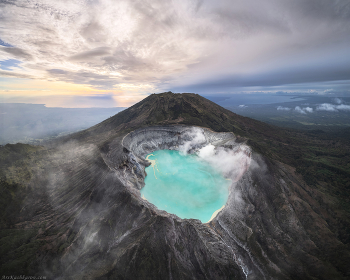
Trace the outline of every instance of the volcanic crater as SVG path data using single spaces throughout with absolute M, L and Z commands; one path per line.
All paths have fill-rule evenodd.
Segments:
M 123 137 L 122 144 L 124 148 L 128 153 L 127 159 L 132 164 L 121 172 L 119 167 L 118 170 L 120 180 L 130 188 L 134 188 L 139 190 L 145 186 L 144 181 L 146 175 L 145 169 L 149 164 L 148 160 L 145 163 L 145 156 L 159 150 L 172 150 L 181 151 L 187 154 L 195 154 L 203 148 L 211 146 L 212 150 L 221 150 L 221 157 L 216 160 L 223 161 L 230 157 L 228 164 L 235 165 L 228 168 L 226 167 L 225 178 L 230 181 L 229 185 L 237 181 L 249 167 L 251 151 L 247 145 L 243 143 L 237 143 L 236 138 L 233 133 L 218 133 L 205 128 L 190 126 L 184 126 L 179 125 L 175 126 L 151 127 L 136 130 Z M 219 210 L 220 207 L 213 211 L 210 216 L 214 213 L 215 210 Z M 216 163 L 212 161 L 212 166 Z M 231 157 L 235 154 L 235 158 Z M 227 153 L 228 150 L 232 153 Z

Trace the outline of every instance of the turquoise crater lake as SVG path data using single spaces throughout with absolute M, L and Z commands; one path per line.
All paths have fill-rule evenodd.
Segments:
M 146 199 L 157 207 L 158 209 L 167 211 L 169 213 L 175 214 L 181 218 L 187 218 L 198 219 L 205 223 L 209 221 L 226 203 L 228 196 L 228 188 L 231 182 L 223 177 L 219 172 L 214 170 L 212 166 L 202 160 L 196 155 L 182 155 L 180 152 L 172 150 L 159 150 L 150 154 L 146 157 L 152 164 L 146 168 L 147 175 L 145 179 L 145 185 L 141 192 L 142 198 Z

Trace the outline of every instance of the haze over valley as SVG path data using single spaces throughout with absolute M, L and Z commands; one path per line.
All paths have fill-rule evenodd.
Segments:
M 298 129 L 305 131 L 317 131 L 325 135 L 329 133 L 333 136 L 348 138 L 350 131 L 350 97 L 344 97 L 305 95 L 248 94 L 236 94 L 234 95 L 205 95 L 208 99 L 235 113 L 282 127 Z M 57 108 L 47 107 L 43 104 L 35 104 L 1 103 L 0 108 L 0 145 L 17 142 L 39 144 L 41 141 L 89 128 L 125 109 L 120 107 L 104 108 Z

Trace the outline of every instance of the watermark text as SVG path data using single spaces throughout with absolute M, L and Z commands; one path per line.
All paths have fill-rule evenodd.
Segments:
M 45 280 L 47 279 L 46 276 L 35 276 L 19 275 L 2 275 L 2 280 Z

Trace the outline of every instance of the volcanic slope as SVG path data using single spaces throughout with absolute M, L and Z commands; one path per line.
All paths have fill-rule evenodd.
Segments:
M 2 146 L 0 150 L 1 161 L 0 258 L 2 275 L 45 275 L 49 279 L 349 279 L 349 206 L 347 193 L 349 188 L 349 167 L 341 165 L 324 151 L 329 143 L 297 132 L 281 129 L 235 114 L 196 94 L 174 94 L 170 92 L 151 95 L 133 106 L 89 129 L 51 142 L 39 147 L 21 144 Z M 145 153 L 156 149 L 175 148 L 185 141 L 191 141 L 193 128 L 202 132 L 207 142 L 229 152 L 243 151 L 251 163 L 231 187 L 228 201 L 222 211 L 210 223 L 204 224 L 197 220 L 182 219 L 158 209 L 140 197 L 139 189 L 144 186 L 145 168 L 149 163 L 144 158 Z M 336 146 L 339 157 L 350 154 L 347 143 L 331 143 Z M 306 157 L 315 149 L 320 159 L 306 158 L 299 152 L 308 147 Z M 333 174 L 338 176 L 334 182 L 322 179 Z M 324 173 L 313 173 L 319 166 Z M 300 166 L 306 167 L 296 173 Z
M 255 120 L 238 115 L 197 94 L 186 93 L 180 94 L 176 94 L 169 92 L 159 94 L 153 94 L 138 103 L 110 118 L 82 132 L 76 134 L 70 135 L 68 139 L 88 139 L 92 142 L 97 142 L 96 134 L 104 136 L 97 141 L 101 142 L 109 137 L 114 137 L 117 132 L 133 130 L 137 128 L 158 125 L 172 125 L 179 124 L 192 125 L 210 128 L 215 131 L 225 132 L 229 131 L 242 136 L 248 136 L 252 133 L 258 135 L 273 135 L 282 131 L 277 128 Z

